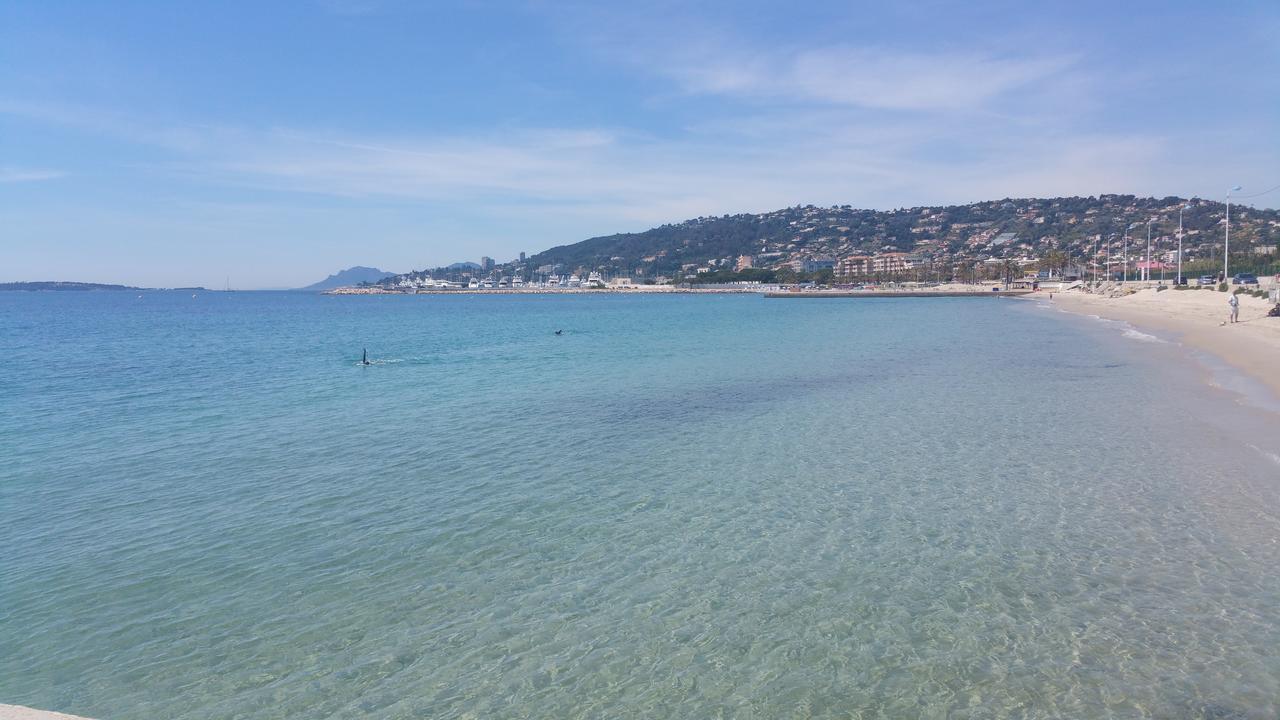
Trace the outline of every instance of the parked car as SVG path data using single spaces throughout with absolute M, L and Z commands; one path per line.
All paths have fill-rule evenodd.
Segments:
M 1242 273 L 1232 277 L 1232 283 L 1238 285 L 1258 285 L 1259 283 L 1258 279 L 1255 274 Z
M 1180 276 L 1174 279 L 1173 285 L 1180 285 L 1184 286 L 1188 284 L 1188 279 L 1184 276 Z
M 1197 285 L 1204 286 L 1211 286 L 1216 284 L 1216 278 L 1211 275 L 1201 275 L 1197 281 Z

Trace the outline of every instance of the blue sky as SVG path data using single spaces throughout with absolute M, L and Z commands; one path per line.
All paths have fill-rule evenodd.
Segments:
M 727 3 L 411 2 L 396 0 L 321 0 L 272 3 L 13 0 L 0 4 L 0 281 L 60 279 L 166 286 L 286 287 L 306 284 L 355 263 L 402 271 L 488 255 L 500 260 L 589 237 L 708 215 L 763 211 L 804 203 L 886 208 L 1021 196 L 1115 193 L 1220 197 L 1231 184 L 1258 191 L 1280 184 L 1280 3 L 1266 2 Z M 1262 207 L 1280 207 L 1277 192 L 1244 200 Z

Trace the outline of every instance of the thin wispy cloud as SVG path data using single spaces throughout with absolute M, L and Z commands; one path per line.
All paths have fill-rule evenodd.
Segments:
M 8 116 L 33 122 L 45 127 L 55 126 L 141 146 L 155 147 L 175 152 L 190 152 L 199 150 L 200 144 L 218 130 L 218 125 L 201 120 L 181 122 L 163 121 L 131 109 L 93 105 L 72 101 L 5 97 L 0 94 L 0 116 Z
M 40 118 L 87 128 L 88 118 L 105 118 L 98 132 L 167 152 L 169 160 L 143 165 L 158 177 L 174 177 L 204 185 L 351 199 L 372 198 L 464 205 L 476 211 L 517 212 L 537 226 L 538 216 L 568 215 L 581 219 L 583 235 L 707 214 L 766 210 L 799 202 L 846 203 L 875 207 L 966 201 L 1013 195 L 1087 194 L 1139 186 L 1158 187 L 1175 166 L 1167 155 L 1168 141 L 1157 136 L 1077 132 L 1039 128 L 1033 135 L 996 121 L 934 123 L 925 118 L 905 118 L 892 125 L 854 119 L 838 108 L 798 116 L 785 110 L 706 120 L 676 137 L 612 128 L 535 128 L 442 135 L 399 136 L 296 128 L 258 128 L 196 124 L 177 126 L 88 109 L 77 112 L 41 110 Z M 578 238 L 547 237 L 545 242 L 564 242 Z
M 392 198 L 496 208 L 541 207 L 541 211 L 657 223 L 710 212 L 763 210 L 796 202 L 851 202 L 871 206 L 900 205 L 923 193 L 936 202 L 978 199 L 984 193 L 999 195 L 1088 192 L 1093 185 L 1149 181 L 1134 170 L 1158 165 L 1164 146 L 1159 139 L 1118 136 L 1061 137 L 1049 145 L 1020 136 L 968 137 L 974 154 L 960 158 L 939 157 L 918 145 L 910 129 L 900 134 L 840 132 L 849 128 L 814 126 L 804 135 L 742 151 L 732 125 L 679 141 L 594 129 L 545 129 L 502 135 L 408 138 L 319 134 L 298 130 L 217 132 L 198 143 L 204 150 L 155 169 L 214 184 L 348 198 Z M 968 136 L 959 131 L 935 137 L 943 144 Z
M 65 177 L 67 173 L 58 170 L 4 166 L 0 166 L 0 183 L 17 183 L 46 181 Z
M 999 57 L 976 52 L 927 53 L 905 53 L 877 47 L 830 46 L 791 52 L 754 53 L 719 50 L 681 56 L 659 67 L 689 92 L 730 95 L 763 100 L 783 100 L 891 110 L 941 111 L 976 110 L 1015 90 L 1046 81 L 1073 66 L 1072 57 Z

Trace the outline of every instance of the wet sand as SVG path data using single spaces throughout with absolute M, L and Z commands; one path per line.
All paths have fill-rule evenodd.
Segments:
M 1214 290 L 1164 290 L 1144 289 L 1130 295 L 1115 298 L 1077 291 L 1054 293 L 1052 303 L 1065 310 L 1130 323 L 1136 327 L 1174 335 L 1189 347 L 1212 354 L 1267 386 L 1276 396 L 1280 398 L 1280 318 L 1266 317 L 1271 304 L 1268 300 L 1240 294 L 1239 323 L 1228 324 L 1228 294 Z M 1049 294 L 1043 291 L 1033 296 L 1039 300 L 1048 300 Z

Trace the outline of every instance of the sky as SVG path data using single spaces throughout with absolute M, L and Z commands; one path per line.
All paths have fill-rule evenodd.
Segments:
M 1280 154 L 1280 2 L 1260 2 L 686 2 L 410 2 L 406 0 L 296 0 L 285 2 L 9 0 L 0 4 L 0 281 L 69 280 L 151 286 L 295 288 L 357 263 L 399 272 L 491 256 L 500 261 L 598 235 L 641 230 L 691 218 L 810 204 L 882 209 L 1020 197 L 1122 193 L 1220 198 L 1235 184 L 1242 203 L 1280 208 Z

